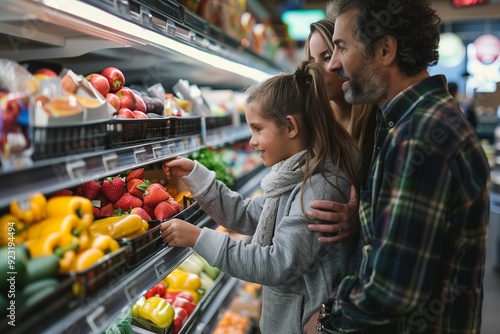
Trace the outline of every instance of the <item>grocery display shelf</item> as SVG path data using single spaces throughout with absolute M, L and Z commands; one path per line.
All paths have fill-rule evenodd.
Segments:
M 73 187 L 92 179 L 97 179 L 118 174 L 124 171 L 164 160 L 170 156 L 181 155 L 203 148 L 201 135 L 193 135 L 168 140 L 158 141 L 93 152 L 78 154 L 34 162 L 32 166 L 20 169 L 0 172 L 0 207 L 7 207 L 13 199 L 22 201 L 29 197 L 33 192 L 49 193 L 60 189 Z
M 93 152 L 81 153 L 62 157 L 36 161 L 32 166 L 16 170 L 0 171 L 0 208 L 8 206 L 12 200 L 24 201 L 34 192 L 50 193 L 60 189 L 73 187 L 92 179 L 97 179 L 112 175 L 116 175 L 127 170 L 147 165 L 164 160 L 177 155 L 182 155 L 199 150 L 204 147 L 221 145 L 248 138 L 250 131 L 246 125 L 235 127 L 227 127 L 207 131 L 207 138 L 204 142 L 201 134 L 139 144 Z

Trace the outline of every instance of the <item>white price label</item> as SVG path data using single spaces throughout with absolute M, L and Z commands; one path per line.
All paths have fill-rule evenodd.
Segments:
M 172 143 L 167 146 L 169 156 L 170 155 L 174 155 L 176 152 L 176 144 L 174 143 Z
M 66 163 L 66 170 L 71 180 L 81 180 L 85 174 L 86 172 L 86 163 L 82 160 L 76 160 L 78 161 L 74 161 Z
M 95 334 L 96 333 L 100 333 L 102 332 L 102 328 L 106 326 L 110 320 L 107 314 L 106 314 L 104 306 L 100 305 L 91 313 L 86 317 L 87 322 Z
M 138 163 L 143 163 L 148 161 L 147 153 L 145 149 L 146 148 L 138 148 L 134 150 L 134 155 L 135 161 L 138 165 Z
M 163 279 L 167 274 L 168 269 L 163 259 L 160 259 L 160 260 L 156 262 L 154 266 L 156 274 L 158 279 Z
M 118 155 L 115 153 L 109 153 L 111 154 L 106 154 L 102 156 L 103 164 L 106 171 L 111 171 L 117 168 L 118 166 Z
M 164 156 L 163 148 L 161 144 L 156 144 L 152 146 L 153 157 L 156 158 L 154 159 L 160 158 Z

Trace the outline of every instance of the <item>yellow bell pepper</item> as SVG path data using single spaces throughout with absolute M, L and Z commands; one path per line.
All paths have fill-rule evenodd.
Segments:
M 87 228 L 92 223 L 94 219 L 92 202 L 88 199 L 84 197 L 80 196 L 59 196 L 51 198 L 47 201 L 47 217 L 63 217 L 72 214 L 76 216 L 81 221 L 82 227 Z
M 143 226 L 143 220 L 139 215 L 135 214 L 126 214 L 128 215 L 116 216 L 101 219 L 94 222 L 90 225 L 89 230 L 91 237 L 103 234 L 105 235 L 109 235 L 115 239 L 119 239 L 132 234 L 135 232 L 140 231 Z
M 176 268 L 163 279 L 163 281 L 167 286 L 167 291 L 171 292 L 186 291 L 193 295 L 194 302 L 197 303 L 201 299 L 201 295 L 203 295 L 204 291 L 201 287 L 201 280 L 199 275 L 181 270 Z
M 9 243 L 9 241 L 13 241 L 15 245 L 22 243 L 26 239 L 27 233 L 27 225 L 14 216 L 10 214 L 5 214 L 0 217 L 0 246 L 7 246 Z
M 141 318 L 149 320 L 157 326 L 161 328 L 167 328 L 171 325 L 173 321 L 175 316 L 175 312 L 172 306 L 166 300 L 162 298 L 157 296 L 149 297 L 140 308 L 139 313 Z
M 78 248 L 78 238 L 70 234 L 59 231 L 50 234 L 43 238 L 29 242 L 24 243 L 28 248 L 30 252 L 31 257 L 35 257 L 54 254 L 61 256 L 67 251 L 74 250 Z
M 120 249 L 120 244 L 114 239 L 111 236 L 107 235 L 99 235 L 95 237 L 94 237 L 91 244 L 90 248 L 97 248 L 101 250 L 106 254 L 113 252 Z
M 136 318 L 140 318 L 140 309 L 145 302 L 146 300 L 147 299 L 143 296 L 142 296 L 131 306 L 132 317 Z
M 43 238 L 52 233 L 59 231 L 78 236 L 81 230 L 81 221 L 75 214 L 69 214 L 65 216 L 55 217 L 50 217 L 45 219 L 37 224 L 33 225 L 38 233 L 38 238 Z
M 40 221 L 46 217 L 46 210 L 47 200 L 45 196 L 39 192 L 35 194 L 31 195 L 27 201 L 20 202 L 15 200 L 10 203 L 9 209 L 11 214 L 22 221 L 27 224 L 32 224 L 36 222 Z
M 82 271 L 90 267 L 96 263 L 105 256 L 104 252 L 102 250 L 95 248 L 90 248 L 81 252 L 77 253 L 75 258 L 73 261 L 72 270 L 78 272 Z

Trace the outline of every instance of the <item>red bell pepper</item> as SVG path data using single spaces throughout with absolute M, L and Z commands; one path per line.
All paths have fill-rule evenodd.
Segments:
M 161 281 L 158 283 L 145 294 L 145 298 L 148 299 L 151 297 L 156 296 L 166 299 L 166 293 L 167 289 L 166 284 L 162 281 Z
M 186 291 L 171 291 L 167 288 L 166 294 L 165 295 L 165 299 L 171 304 L 173 303 L 175 299 L 179 296 L 184 298 L 188 300 L 193 303 L 195 303 L 195 300 L 193 296 L 190 292 Z
M 177 296 L 174 300 L 171 305 L 175 308 L 176 307 L 186 310 L 187 314 L 190 315 L 194 310 L 196 306 L 193 302 L 181 296 Z
M 180 307 L 174 307 L 175 314 L 174 321 L 174 334 L 177 334 L 186 322 L 189 316 L 189 315 L 185 309 Z

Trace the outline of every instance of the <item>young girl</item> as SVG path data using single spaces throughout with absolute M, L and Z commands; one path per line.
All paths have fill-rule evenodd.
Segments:
M 323 112 L 330 107 L 324 86 L 322 70 L 315 63 L 303 62 L 293 74 L 279 75 L 249 88 L 245 111 L 247 122 L 253 132 L 249 143 L 259 152 L 265 166 L 273 169 L 264 177 L 261 184 L 264 194 L 254 200 L 246 199 L 236 192 L 232 191 L 215 179 L 215 173 L 208 170 L 197 162 L 181 157 L 165 162 L 163 167 L 167 177 L 180 176 L 202 208 L 219 224 L 240 234 L 253 235 L 251 243 L 231 238 L 228 234 L 205 228 L 201 229 L 182 220 L 174 219 L 161 224 L 161 233 L 164 242 L 176 247 L 191 247 L 211 264 L 231 276 L 263 285 L 262 306 L 260 329 L 263 334 L 284 334 L 303 333 L 303 328 L 309 318 L 329 295 L 342 277 L 351 272 L 358 240 L 354 238 L 337 243 L 325 244 L 316 242 L 319 234 L 308 230 L 307 225 L 312 222 L 319 223 L 306 217 L 305 211 L 313 199 L 328 199 L 343 202 L 348 201 L 351 184 L 359 185 L 359 153 L 356 143 L 342 126 L 336 121 L 332 113 Z

